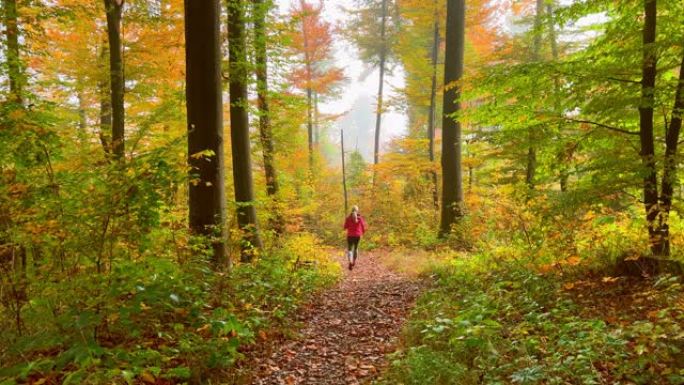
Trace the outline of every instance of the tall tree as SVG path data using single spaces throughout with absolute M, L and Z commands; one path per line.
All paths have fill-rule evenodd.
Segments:
M 526 183 L 529 189 L 534 189 L 535 183 L 535 178 L 537 166 L 537 159 L 536 138 L 535 131 L 536 127 L 530 127 L 528 130 L 528 148 L 526 170 Z M 534 20 L 533 55 L 533 59 L 536 63 L 541 60 L 542 30 L 542 20 L 544 8 L 544 0 L 536 0 L 536 4 Z
M 662 247 L 662 239 L 658 233 L 656 222 L 659 213 L 658 202 L 658 193 L 654 138 L 654 126 L 653 117 L 654 113 L 656 70 L 657 57 L 655 48 L 656 34 L 656 18 L 657 11 L 656 0 L 645 0 L 644 5 L 643 48 L 641 91 L 641 99 L 639 105 L 639 117 L 641 156 L 644 169 L 643 178 L 644 203 L 648 225 L 649 239 L 654 253 L 659 254 Z
M 224 186 L 223 111 L 222 103 L 220 35 L 220 11 L 219 0 L 185 0 L 186 78 L 186 90 L 188 137 L 188 160 L 192 173 L 189 188 L 189 223 L 193 233 L 212 237 L 213 260 L 216 264 L 221 263 L 226 259 L 226 243 L 225 216 L 226 206 Z
M 383 108 L 383 97 L 385 68 L 387 56 L 387 46 L 386 42 L 388 9 L 387 0 L 382 0 L 381 26 L 379 39 L 380 37 L 381 46 L 379 54 L 379 78 L 377 99 L 375 131 L 374 152 L 374 163 L 376 166 L 379 162 L 379 158 L 381 130 L 381 124 Z
M 437 0 L 433 1 L 434 11 L 434 25 L 431 58 L 432 73 L 431 74 L 430 105 L 428 115 L 428 125 L 427 129 L 428 145 L 428 155 L 430 162 L 434 162 L 435 158 L 435 142 L 437 99 L 437 85 L 438 65 L 440 41 L 440 32 L 438 4 Z M 432 170 L 430 174 L 432 181 L 432 189 L 433 201 L 435 209 L 439 210 L 438 183 L 437 170 Z
M 121 27 L 122 13 L 124 4 L 124 0 L 104 0 L 107 22 L 107 29 L 109 50 L 109 65 L 110 81 L 111 103 L 111 127 L 112 131 L 111 138 L 111 144 L 112 152 L 117 159 L 123 159 L 125 150 L 124 129 L 124 121 L 125 117 L 124 100 L 125 86 L 123 60 L 123 53 Z
M 445 236 L 450 232 L 452 227 L 463 214 L 463 197 L 461 151 L 462 147 L 461 130 L 461 124 L 456 115 L 460 112 L 460 81 L 463 75 L 464 65 L 465 25 L 465 0 L 447 0 L 446 43 L 443 107 L 442 124 L 443 130 L 441 164 L 442 168 L 442 201 L 440 227 L 440 235 Z
M 253 0 L 254 26 L 254 42 L 255 50 L 254 54 L 256 78 L 257 78 L 257 94 L 259 114 L 259 132 L 262 149 L 267 194 L 271 197 L 277 200 L 279 187 L 274 155 L 274 148 L 269 101 L 267 41 L 266 24 L 266 17 L 271 6 L 271 0 Z M 283 219 L 276 204 L 273 210 L 276 211 L 272 221 L 273 229 L 278 233 L 283 232 Z
M 675 93 L 675 97 L 669 125 L 666 132 L 666 145 L 664 167 L 661 185 L 661 205 L 659 219 L 659 235 L 661 244 L 655 243 L 656 248 L 654 250 L 657 255 L 670 255 L 670 249 L 669 215 L 672 207 L 672 203 L 675 184 L 677 180 L 677 163 L 679 139 L 682 126 L 682 116 L 684 113 L 684 53 L 683 51 L 680 67 L 679 81 Z
M 106 75 L 107 71 L 104 71 L 104 63 L 107 59 L 109 57 L 108 50 L 104 44 L 101 49 L 100 58 L 103 68 L 102 74 L 98 82 L 98 86 L 100 105 L 99 121 L 100 127 L 98 135 L 106 156 L 111 154 L 111 146 L 112 114 L 111 96 L 110 77 Z
M 4 0 L 4 21 L 6 28 L 6 59 L 7 63 L 10 93 L 12 102 L 21 105 L 23 101 L 24 74 L 23 73 L 20 55 L 18 15 L 16 0 Z
M 254 30 L 255 48 L 254 59 L 256 63 L 255 68 L 257 83 L 257 91 L 259 114 L 259 128 L 260 138 L 263 149 L 264 173 L 265 171 L 267 195 L 274 196 L 278 194 L 278 182 L 274 159 L 274 149 L 268 95 L 268 73 L 267 40 L 265 21 L 270 5 L 270 0 L 253 0 L 254 8 Z
M 343 78 L 342 70 L 329 64 L 332 60 L 332 26 L 322 19 L 323 4 L 322 0 L 318 5 L 311 4 L 304 0 L 300 0 L 291 10 L 291 17 L 298 22 L 299 27 L 292 37 L 292 48 L 295 54 L 302 56 L 301 67 L 295 68 L 294 75 L 295 85 L 306 92 L 307 102 L 307 128 L 309 155 L 310 169 L 313 169 L 314 149 L 316 140 L 315 135 L 315 120 L 318 98 L 330 93 L 333 86 Z
M 238 225 L 243 233 L 241 260 L 246 263 L 251 260 L 254 248 L 262 247 L 257 224 L 256 210 L 254 204 L 254 198 L 250 151 L 247 81 L 249 68 L 247 64 L 245 26 L 245 0 L 228 0 L 229 70 L 230 115 L 233 174 Z

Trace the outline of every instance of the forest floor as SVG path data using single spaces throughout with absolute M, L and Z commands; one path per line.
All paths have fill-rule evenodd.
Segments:
M 288 385 L 297 384 L 357 384 L 368 383 L 379 375 L 388 364 L 386 355 L 395 351 L 402 326 L 423 285 L 417 278 L 396 271 L 383 262 L 382 252 L 374 253 L 361 253 L 353 270 L 349 271 L 345 260 L 341 256 L 339 260 L 345 271 L 343 279 L 334 287 L 323 292 L 302 308 L 292 322 L 301 326 L 295 336 L 276 339 L 258 346 L 252 352 L 246 352 L 246 358 L 240 366 L 250 373 L 251 378 L 234 382 L 263 385 L 280 384 Z

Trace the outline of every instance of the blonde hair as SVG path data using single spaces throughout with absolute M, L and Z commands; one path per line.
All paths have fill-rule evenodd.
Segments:
M 358 214 L 359 209 L 360 208 L 356 205 L 352 206 L 352 213 L 357 212 Z

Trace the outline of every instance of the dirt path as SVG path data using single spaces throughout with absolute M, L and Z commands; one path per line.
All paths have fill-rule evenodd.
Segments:
M 297 320 L 305 325 L 297 339 L 283 342 L 269 352 L 260 352 L 253 359 L 252 368 L 257 368 L 256 378 L 250 383 L 257 385 L 283 384 L 287 385 L 298 384 L 352 384 L 367 383 L 377 376 L 387 364 L 385 356 L 395 350 L 395 345 L 403 323 L 419 291 L 420 283 L 400 275 L 390 270 L 371 254 L 363 254 L 351 272 L 346 269 L 345 261 L 339 260 L 345 267 L 345 277 L 337 286 L 323 293 L 309 305 L 302 309 Z

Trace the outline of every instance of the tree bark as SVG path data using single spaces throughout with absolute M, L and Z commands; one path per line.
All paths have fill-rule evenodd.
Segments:
M 4 0 L 4 6 L 6 33 L 6 58 L 8 71 L 10 98 L 12 102 L 18 105 L 23 105 L 23 97 L 25 78 L 21 61 L 19 39 L 18 14 L 16 0 Z
M 78 132 L 77 136 L 81 145 L 85 145 L 87 138 L 87 121 L 86 104 L 85 95 L 84 91 L 80 85 L 77 87 L 78 113 L 79 117 L 78 128 Z
M 121 26 L 122 11 L 124 0 L 104 0 L 105 7 L 107 18 L 107 26 L 109 49 L 109 60 L 112 120 L 111 125 L 112 132 L 111 137 L 111 149 L 113 154 L 116 159 L 121 160 L 124 158 L 125 145 L 124 132 L 124 121 L 125 117 L 124 100 L 125 84 L 124 75 L 122 45 Z
M 189 186 L 189 222 L 191 230 L 194 234 L 212 237 L 213 261 L 216 265 L 225 262 L 227 254 L 226 247 L 225 210 L 226 204 L 224 186 L 223 112 L 219 18 L 220 13 L 219 0 L 185 0 L 186 76 L 186 89 L 188 136 L 188 160 L 191 176 Z
M 437 8 L 437 3 L 435 0 L 434 5 L 435 9 L 434 16 L 433 46 L 432 49 L 432 69 L 431 84 L 430 103 L 428 121 L 428 130 L 427 134 L 429 143 L 428 152 L 429 159 L 432 165 L 435 159 L 435 149 L 436 111 L 437 81 L 437 71 L 439 52 L 440 37 L 439 24 L 439 16 Z M 433 169 L 430 173 L 432 184 L 432 197 L 435 210 L 439 210 L 439 202 L 438 189 L 437 172 Z
M 528 147 L 526 171 L 526 183 L 529 189 L 533 190 L 535 186 L 535 180 L 537 165 L 537 150 L 535 145 L 536 137 L 533 127 L 528 130 Z M 544 7 L 544 0 L 536 0 L 536 4 L 534 24 L 533 56 L 533 61 L 540 61 L 541 43 L 542 38 L 541 33 L 542 18 Z
M 387 0 L 382 0 L 382 9 L 381 32 L 380 38 L 381 40 L 381 44 L 379 68 L 379 80 L 377 102 L 375 134 L 374 151 L 374 163 L 376 166 L 379 162 L 380 140 L 383 103 L 384 76 L 385 72 L 385 65 L 387 53 L 386 30 L 388 8 L 387 5 Z M 375 184 L 375 172 L 373 180 Z
M 274 199 L 275 204 L 273 218 L 271 222 L 274 231 L 278 234 L 283 233 L 283 219 L 277 206 L 277 199 L 279 187 L 274 155 L 275 154 L 270 116 L 270 111 L 268 91 L 268 72 L 267 39 L 265 21 L 270 5 L 269 0 L 253 0 L 255 17 L 254 21 L 255 47 L 255 58 L 256 64 L 255 68 L 257 81 L 257 94 L 259 113 L 259 131 L 262 148 L 267 195 Z
M 307 80 L 306 92 L 307 96 L 307 133 L 309 157 L 309 169 L 311 174 L 313 174 L 314 160 L 314 140 L 313 117 L 313 92 L 312 88 L 313 72 L 311 61 L 314 59 L 309 56 L 309 39 L 306 20 L 302 20 L 302 34 L 304 46 L 304 51 Z M 305 0 L 300 0 L 301 9 L 305 10 Z
M 661 186 L 661 202 L 659 222 L 659 233 L 661 242 L 656 254 L 666 256 L 670 256 L 669 221 L 669 214 L 671 209 L 675 182 L 677 178 L 677 168 L 678 146 L 679 138 L 682 125 L 682 115 L 684 112 L 684 53 L 680 67 L 679 81 L 675 94 L 675 100 L 672 111 L 670 123 L 666 135 L 666 145 L 664 171 Z
M 277 195 L 279 188 L 274 159 L 274 148 L 271 123 L 270 118 L 270 109 L 268 97 L 268 65 L 265 20 L 268 10 L 268 4 L 261 0 L 253 0 L 254 4 L 255 18 L 254 23 L 255 43 L 255 52 L 257 87 L 258 109 L 259 107 L 259 129 L 261 142 L 263 149 L 263 154 L 264 168 L 266 180 L 266 188 L 268 196 L 273 196 Z
M 465 0 L 447 0 L 446 47 L 443 106 L 442 125 L 443 129 L 442 152 L 441 160 L 442 168 L 442 199 L 440 229 L 440 235 L 445 236 L 449 234 L 453 226 L 463 215 L 463 200 L 462 167 L 461 160 L 462 154 L 461 123 L 455 115 L 460 111 L 460 87 L 458 83 L 463 76 L 464 60 L 465 28 Z
M 341 155 L 342 165 L 343 187 L 344 198 L 345 216 L 348 212 L 348 194 L 346 176 L 346 167 L 345 156 L 344 135 L 344 131 L 340 129 L 341 145 Z
M 571 161 L 573 151 L 569 151 L 566 147 L 561 149 L 557 157 L 559 173 L 559 183 L 561 192 L 566 192 L 568 188 L 569 174 L 569 166 L 567 163 Z M 554 110 L 554 114 L 559 120 L 557 128 L 557 140 L 562 141 L 563 120 L 561 118 L 562 111 L 561 102 L 561 87 L 559 75 L 554 75 L 553 104 Z M 551 48 L 551 52 L 554 63 L 557 63 L 559 59 L 559 52 L 556 32 L 553 19 L 549 18 L 548 25 L 549 31 L 549 40 Z M 548 15 L 553 15 L 553 6 L 550 4 L 546 4 L 546 11 Z
M 100 63 L 102 63 L 102 76 L 98 82 L 98 89 L 100 101 L 100 127 L 98 135 L 106 157 L 108 160 L 111 153 L 110 135 L 112 127 L 111 95 L 109 77 L 105 75 L 105 62 L 109 56 L 106 44 L 103 44 L 100 54 Z
M 253 203 L 254 199 L 250 152 L 247 82 L 247 66 L 245 34 L 244 0 L 228 0 L 229 63 L 230 67 L 230 82 L 229 86 L 230 100 L 230 114 L 233 172 L 238 225 L 243 233 L 243 239 L 241 251 L 241 261 L 246 262 L 251 261 L 255 249 L 262 246 L 257 225 L 256 210 Z
M 662 251 L 662 244 L 663 240 L 659 233 L 656 222 L 659 214 L 657 177 L 654 142 L 654 125 L 653 121 L 654 109 L 654 92 L 656 77 L 656 63 L 657 59 L 655 50 L 656 28 L 656 15 L 657 11 L 656 0 L 645 0 L 645 13 L 643 33 L 643 58 L 642 65 L 641 98 L 638 109 L 640 118 L 640 151 L 643 167 L 643 179 L 644 201 L 649 236 L 652 252 L 656 255 L 660 255 Z

